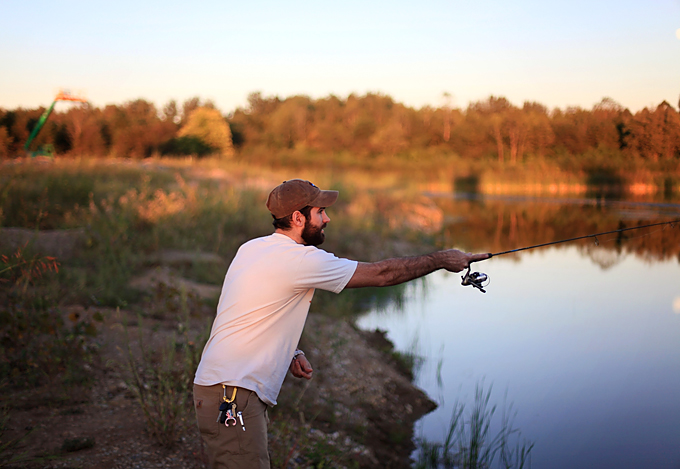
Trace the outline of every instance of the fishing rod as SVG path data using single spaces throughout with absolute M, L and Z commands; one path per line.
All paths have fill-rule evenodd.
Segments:
M 680 220 L 673 220 L 675 221 L 662 222 L 625 228 L 581 236 L 545 243 L 525 247 L 494 253 L 489 253 L 489 257 L 482 260 L 485 260 L 502 255 L 558 244 L 589 238 L 595 238 L 596 243 L 599 244 L 597 237 L 606 235 L 656 226 L 669 225 L 673 228 L 675 223 L 680 223 Z M 462 278 L 462 285 L 469 286 L 479 289 L 483 293 L 487 292 L 483 289 L 488 285 L 489 278 L 487 274 L 480 272 L 471 272 L 471 268 L 469 264 L 466 274 Z M 471 261 L 470 263 L 477 261 Z

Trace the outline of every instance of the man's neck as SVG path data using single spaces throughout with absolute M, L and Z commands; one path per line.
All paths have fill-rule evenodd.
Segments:
M 275 233 L 281 234 L 287 236 L 299 244 L 305 244 L 301 236 L 301 232 L 297 232 L 297 230 L 292 230 L 294 229 L 288 230 L 277 229 L 276 228 Z

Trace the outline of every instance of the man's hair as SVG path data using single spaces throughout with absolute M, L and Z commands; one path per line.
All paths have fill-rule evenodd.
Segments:
M 292 212 L 291 214 L 281 218 L 275 218 L 273 214 L 272 216 L 274 219 L 272 225 L 277 229 L 288 230 L 292 228 Z M 309 219 L 312 207 L 313 206 L 306 206 L 301 209 L 297 211 L 301 212 L 304 215 L 306 219 Z

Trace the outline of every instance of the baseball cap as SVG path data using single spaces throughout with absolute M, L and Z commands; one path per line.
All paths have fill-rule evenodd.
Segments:
M 272 190 L 268 197 L 266 205 L 270 212 L 278 219 L 289 215 L 296 211 L 308 206 L 319 207 L 327 207 L 335 203 L 339 195 L 338 191 L 322 190 L 312 183 L 308 181 L 300 179 L 293 179 L 284 182 Z

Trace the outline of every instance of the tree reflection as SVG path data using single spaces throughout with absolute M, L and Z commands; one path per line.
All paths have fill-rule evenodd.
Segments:
M 675 213 L 668 213 L 668 206 L 647 205 L 638 204 L 627 206 L 622 202 L 611 204 L 591 199 L 560 201 L 545 199 L 517 198 L 492 198 L 475 196 L 461 199 L 456 197 L 434 199 L 444 214 L 441 244 L 445 246 L 457 246 L 475 252 L 486 251 L 495 253 L 597 233 L 680 219 L 680 207 L 674 207 Z M 556 245 L 556 247 L 578 244 L 581 252 L 603 268 L 608 268 L 616 264 L 624 254 L 632 254 L 651 260 L 661 260 L 677 257 L 680 261 L 680 223 L 605 235 L 594 239 L 587 239 Z

